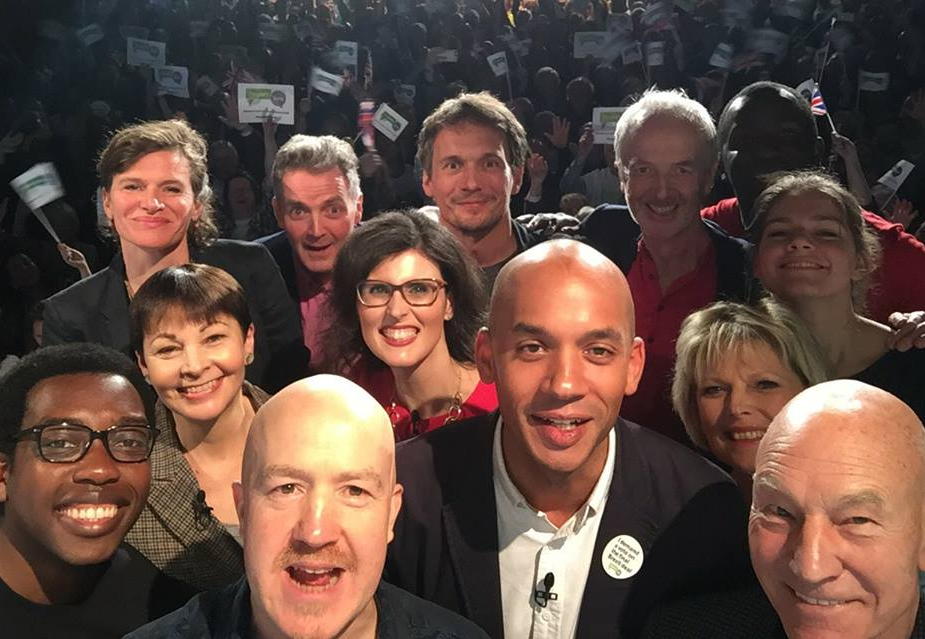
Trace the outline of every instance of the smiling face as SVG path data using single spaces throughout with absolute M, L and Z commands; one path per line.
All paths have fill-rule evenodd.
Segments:
M 189 162 L 180 151 L 164 150 L 146 154 L 123 172 L 115 175 L 109 189 L 103 189 L 103 209 L 119 237 L 120 243 L 126 243 L 143 249 L 170 250 L 186 241 L 188 228 L 191 222 L 201 216 L 203 207 L 196 199 L 191 187 Z
M 329 391 L 327 400 L 300 395 L 295 402 L 278 395 L 258 416 L 248 446 L 243 486 L 235 484 L 234 492 L 244 539 L 245 562 L 255 623 L 262 636 L 316 637 L 363 636 L 350 629 L 369 626 L 369 637 L 374 634 L 376 614 L 373 594 L 378 585 L 394 523 L 401 504 L 401 487 L 394 483 L 394 465 L 389 450 L 391 431 L 382 409 L 370 397 L 356 398 L 356 404 L 370 403 L 377 414 L 358 416 L 358 407 L 331 400 Z
M 858 259 L 853 240 L 845 224 L 845 214 L 830 197 L 819 192 L 810 191 L 781 197 L 770 209 L 759 240 L 755 262 L 755 272 L 765 288 L 782 299 L 791 302 L 845 295 L 850 298 L 852 282 L 858 278 Z
M 5 513 L 0 522 L 0 533 L 16 547 L 30 564 L 82 566 L 102 563 L 111 557 L 143 508 L 149 489 L 150 467 L 148 462 L 124 463 L 114 461 L 100 441 L 95 441 L 82 459 L 71 463 L 49 463 L 40 458 L 35 439 L 24 439 L 17 444 L 12 463 L 0 454 L 0 500 L 4 502 Z M 84 425 L 95 430 L 105 430 L 115 425 L 145 425 L 147 421 L 143 403 L 136 390 L 126 378 L 111 374 L 81 373 L 50 377 L 36 384 L 28 393 L 22 428 L 65 422 Z
M 138 362 L 160 399 L 171 412 L 193 422 L 208 422 L 216 419 L 233 406 L 233 402 L 240 397 L 244 378 L 247 355 L 254 352 L 253 326 L 244 334 L 236 320 L 228 314 L 219 314 L 209 323 L 192 322 L 180 310 L 172 309 L 163 315 L 157 325 L 146 331 L 143 340 L 143 352 Z
M 700 224 L 700 211 L 703 199 L 712 187 L 715 166 L 700 135 L 692 125 L 671 117 L 655 116 L 645 122 L 624 146 L 620 178 L 631 214 L 640 226 L 645 238 L 667 238 L 674 237 Z
M 618 288 L 613 284 L 620 275 L 612 265 L 595 269 L 578 264 L 573 268 L 562 263 L 562 257 L 521 267 L 504 282 L 503 294 L 494 293 L 490 330 L 479 333 L 476 347 L 479 370 L 484 381 L 496 383 L 504 429 L 502 433 L 506 465 L 515 481 L 536 475 L 565 477 L 582 469 L 600 472 L 607 455 L 607 437 L 617 418 L 624 395 L 634 393 L 643 368 L 644 354 L 641 339 L 632 337 L 632 305 L 625 282 Z
M 774 351 L 765 342 L 750 342 L 727 354 L 710 368 L 700 377 L 695 394 L 701 429 L 711 452 L 717 459 L 731 467 L 740 474 L 750 477 L 753 473 L 757 448 L 772 419 L 788 401 L 803 389 L 804 385 L 797 375 L 783 363 Z
M 757 576 L 790 637 L 795 639 L 853 637 L 902 638 L 909 637 L 919 604 L 918 571 L 923 565 L 921 461 L 914 468 L 909 459 L 922 450 L 903 441 L 899 448 L 887 421 L 897 416 L 884 405 L 861 407 L 854 397 L 837 405 L 799 407 L 806 423 L 777 436 L 774 424 L 758 454 L 749 532 L 752 561 Z
M 435 137 L 431 165 L 423 174 L 423 188 L 426 194 L 433 199 L 439 210 L 441 223 L 458 236 L 482 238 L 494 230 L 506 228 L 510 215 L 509 203 L 512 195 L 519 191 L 523 176 L 523 167 L 512 167 L 506 154 L 504 133 L 484 125 L 465 122 L 443 128 Z
M 418 366 L 439 349 L 447 350 L 444 323 L 452 317 L 453 310 L 445 288 L 438 292 L 436 301 L 428 306 L 410 306 L 399 291 L 395 290 L 387 305 L 380 307 L 367 307 L 357 301 L 357 308 L 363 339 L 374 355 L 391 368 L 405 368 Z M 382 281 L 396 286 L 415 279 L 430 279 L 444 281 L 439 267 L 418 250 L 408 250 L 385 259 L 370 272 L 367 279 Z
M 316 172 L 301 170 L 286 171 L 281 180 L 281 195 L 273 198 L 273 206 L 279 225 L 285 230 L 299 263 L 310 273 L 330 274 L 338 253 L 350 233 L 362 218 L 362 196 L 355 198 L 351 195 L 348 182 L 343 172 L 338 168 L 332 168 L 324 171 Z

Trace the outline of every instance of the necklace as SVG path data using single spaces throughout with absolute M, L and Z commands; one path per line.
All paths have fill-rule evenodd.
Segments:
M 445 425 L 460 419 L 462 412 L 461 381 L 462 383 L 461 373 L 459 367 L 456 367 L 457 387 L 449 408 L 441 425 Z M 402 415 L 394 393 L 387 411 L 387 413 L 394 428 L 402 419 Z M 414 434 L 420 434 L 419 424 L 422 420 L 417 410 L 410 410 L 410 417 Z M 407 407 L 401 406 L 407 411 Z

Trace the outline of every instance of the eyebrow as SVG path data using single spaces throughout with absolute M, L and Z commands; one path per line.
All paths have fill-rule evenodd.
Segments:
M 229 322 L 216 319 L 205 323 L 204 325 L 200 327 L 199 331 L 203 332 L 214 326 L 221 326 L 226 327 L 231 326 Z M 163 338 L 178 341 L 178 337 L 174 333 L 166 332 L 158 332 L 150 338 L 152 341 L 156 339 Z
M 297 479 L 308 484 L 315 484 L 315 478 L 313 474 L 300 467 L 288 465 L 271 465 L 264 468 L 258 476 L 258 481 L 262 483 L 274 478 L 283 477 Z M 343 483 L 351 481 L 367 481 L 375 485 L 377 489 L 382 489 L 384 485 L 380 474 L 370 467 L 353 471 L 345 471 L 334 475 L 334 483 Z
M 58 425 L 66 424 L 84 426 L 92 428 L 83 419 L 72 417 L 61 416 L 59 417 L 53 416 L 44 418 L 32 427 L 36 427 Z M 127 426 L 148 425 L 147 418 L 143 413 L 122 415 L 115 423 L 109 426 Z
M 843 496 L 838 500 L 837 504 L 839 508 L 848 509 L 858 507 L 871 507 L 881 509 L 885 508 L 885 500 L 883 496 L 874 490 L 863 490 L 858 492 Z
M 577 341 L 581 342 L 605 340 L 613 340 L 622 343 L 623 336 L 621 332 L 611 327 L 597 329 L 593 329 L 582 334 Z M 517 322 L 512 329 L 512 332 L 534 336 L 548 338 L 553 337 L 543 328 L 539 326 L 523 322 Z

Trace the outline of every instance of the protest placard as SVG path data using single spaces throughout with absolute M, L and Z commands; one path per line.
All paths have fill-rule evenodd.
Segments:
M 600 57 L 602 49 L 609 40 L 609 34 L 605 31 L 585 31 L 574 33 L 573 56 L 579 59 L 589 56 L 597 58 Z
M 650 68 L 664 65 L 665 55 L 665 43 L 660 41 L 652 41 L 645 43 L 646 63 Z
M 163 66 L 154 68 L 155 79 L 158 89 L 158 95 L 170 95 L 183 98 L 189 98 L 189 88 L 188 81 L 189 75 L 188 68 L 184 66 Z
M 884 173 L 870 189 L 873 197 L 880 209 L 885 209 L 916 166 L 907 160 L 899 160 L 891 169 Z
M 595 144 L 613 144 L 614 140 L 614 134 L 618 120 L 626 110 L 626 107 L 599 107 L 593 109 L 592 116 L 592 129 Z
M 10 183 L 14 190 L 23 202 L 33 211 L 63 196 L 64 192 L 61 181 L 53 164 L 49 163 L 38 163 L 25 172 L 13 179 Z
M 294 96 L 294 87 L 290 85 L 251 83 L 239 83 L 237 97 L 239 121 L 243 123 L 262 123 L 270 117 L 279 124 L 290 125 L 294 124 L 295 103 Z
M 312 70 L 310 78 L 310 86 L 314 89 L 323 93 L 334 95 L 339 95 L 344 84 L 344 80 L 341 76 L 327 72 L 315 66 Z
M 506 52 L 503 51 L 487 56 L 487 60 L 495 75 L 495 76 L 500 77 L 508 73 L 508 65 Z
M 166 43 L 130 37 L 126 39 L 126 64 L 130 66 L 140 66 L 145 65 L 153 67 L 164 66 L 166 62 Z
M 373 126 L 384 135 L 394 142 L 400 135 L 407 126 L 408 121 L 397 112 L 386 104 L 382 103 L 376 112 L 373 121 Z
M 358 63 L 358 46 L 356 42 L 351 41 L 337 40 L 334 46 L 334 54 L 338 63 L 347 66 L 352 66 L 355 70 Z
M 734 49 L 732 44 L 723 42 L 718 44 L 710 58 L 709 62 L 710 66 L 723 70 L 727 70 L 731 68 L 733 59 Z
M 428 56 L 433 63 L 453 63 L 458 62 L 458 50 L 454 49 L 447 49 L 439 47 L 428 49 Z
M 101 27 L 98 23 L 93 23 L 75 31 L 78 38 L 85 46 L 89 46 L 103 39 L 104 33 Z

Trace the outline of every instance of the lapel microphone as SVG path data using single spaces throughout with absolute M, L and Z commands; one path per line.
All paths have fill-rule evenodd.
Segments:
M 546 590 L 540 589 L 536 589 L 534 592 L 534 600 L 538 606 L 543 608 L 547 607 L 549 601 L 553 601 L 558 599 L 558 594 L 551 592 L 555 582 L 555 578 L 553 572 L 548 572 L 543 579 L 543 586 Z
M 196 523 L 201 530 L 207 527 L 213 509 L 206 502 L 206 495 L 204 491 L 200 489 L 197 493 L 193 505 L 194 516 Z

